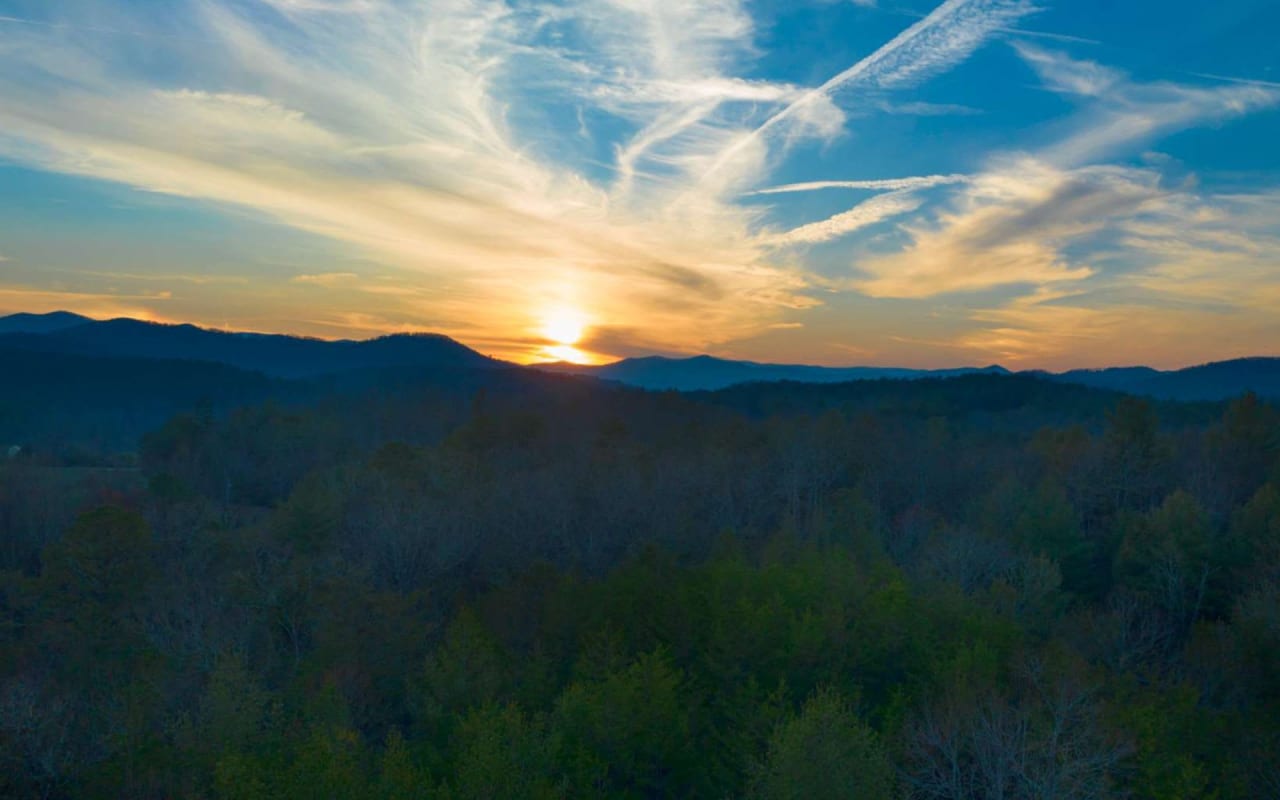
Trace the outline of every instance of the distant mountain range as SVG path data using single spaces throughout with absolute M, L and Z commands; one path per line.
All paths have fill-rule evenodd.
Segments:
M 311 377 L 353 370 L 391 367 L 470 368 L 508 367 L 512 365 L 484 356 L 441 334 L 402 334 L 361 341 L 345 340 L 333 341 L 273 334 L 237 333 L 205 329 L 188 324 L 174 325 L 153 323 L 126 318 L 98 321 L 64 311 L 41 315 L 19 314 L 0 318 L 0 348 L 90 356 L 192 360 L 214 362 L 285 378 Z
M 973 374 L 1013 374 L 1000 365 L 934 370 L 870 367 L 829 367 L 770 364 L 720 359 L 705 355 L 686 358 L 649 357 L 633 358 L 598 366 L 557 363 L 537 365 L 539 369 L 594 377 L 649 389 L 686 391 L 715 390 L 746 383 L 789 381 L 808 383 L 837 383 L 857 380 L 942 378 Z M 1231 360 L 1164 372 L 1148 367 L 1126 367 L 1053 373 L 1032 370 L 1022 373 L 1055 381 L 1165 399 L 1191 402 L 1221 400 L 1252 391 L 1262 396 L 1280 399 L 1280 358 L 1257 357 Z
M 45 314 L 18 313 L 0 318 L 0 334 L 15 333 L 24 333 L 43 334 L 94 322 L 93 319 L 62 310 Z
M 332 341 L 272 334 L 238 333 L 204 329 L 189 324 L 166 325 L 125 318 L 99 321 L 64 311 L 45 314 L 16 314 L 0 318 L 0 349 L 84 356 L 206 361 L 258 372 L 277 378 L 305 378 L 361 370 L 412 368 L 458 370 L 509 368 L 514 365 L 483 355 L 441 334 L 400 334 L 362 341 Z M 687 358 L 639 357 L 598 366 L 557 363 L 534 365 L 535 370 L 587 376 L 646 389 L 687 391 L 716 390 L 740 384 L 777 382 L 836 383 L 861 380 L 942 378 L 973 374 L 1009 374 L 1000 366 L 931 370 L 873 367 L 833 367 L 769 364 L 721 359 L 703 355 Z M 1049 380 L 1173 400 L 1190 401 L 1222 400 L 1251 390 L 1265 397 L 1280 398 L 1280 358 L 1256 358 L 1232 360 L 1170 371 L 1138 367 L 1027 373 Z
M 1093 370 L 1074 370 L 1057 374 L 1032 372 L 1056 381 L 1075 383 L 1134 394 L 1188 402 L 1214 401 L 1237 396 L 1251 391 L 1262 397 L 1280 399 L 1280 357 L 1250 357 L 1217 362 L 1169 371 L 1161 371 L 1146 367 L 1130 367 Z
M 561 362 L 537 365 L 538 369 L 570 374 L 586 375 L 648 389 L 685 391 L 714 390 L 745 383 L 789 381 L 805 383 L 836 383 L 860 380 L 889 379 L 911 379 L 927 377 L 950 377 L 973 373 L 1008 374 L 1008 370 L 998 366 L 936 370 L 919 370 L 903 368 L 863 367 L 827 367 L 804 365 L 782 365 L 720 359 L 705 355 L 686 358 L 673 358 L 658 356 L 631 358 L 599 366 L 585 366 Z

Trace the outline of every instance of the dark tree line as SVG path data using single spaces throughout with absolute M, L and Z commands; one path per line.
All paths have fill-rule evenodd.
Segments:
M 273 404 L 179 415 L 141 440 L 138 473 L 76 469 L 18 459 L 0 466 L 0 794 L 24 797 L 494 797 L 1257 798 L 1280 792 L 1280 410 L 1250 395 L 1224 405 L 1170 405 L 1019 377 L 978 376 L 944 381 L 751 386 L 710 394 L 642 393 L 568 379 L 450 389 L 384 385 L 328 394 L 305 406 Z

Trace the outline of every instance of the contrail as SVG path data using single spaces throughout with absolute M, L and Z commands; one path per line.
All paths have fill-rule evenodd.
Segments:
M 971 177 L 961 174 L 937 175 L 874 180 L 830 181 L 819 181 L 787 184 L 747 192 L 742 196 L 755 196 L 832 189 L 859 189 L 892 191 L 929 188 L 934 186 L 967 182 Z
M 921 79 L 962 59 L 978 47 L 989 35 L 1007 27 L 1017 19 L 1036 10 L 1027 0 L 948 0 L 874 52 L 802 96 L 769 118 L 753 131 L 738 139 L 724 150 L 704 173 L 703 180 L 720 169 L 746 147 L 786 121 L 808 105 L 825 98 L 841 87 L 854 82 L 873 82 L 884 87 Z

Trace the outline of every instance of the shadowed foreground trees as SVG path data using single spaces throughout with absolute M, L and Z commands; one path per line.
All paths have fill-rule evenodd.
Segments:
M 895 792 L 894 768 L 871 728 L 857 717 L 846 700 L 833 690 L 821 687 L 807 700 L 798 714 L 780 723 L 770 737 L 764 760 L 748 784 L 747 797 L 762 800 L 796 800 L 827 797 L 866 798 L 891 797 Z
M 541 393 L 457 399 L 347 396 L 309 409 L 268 406 L 226 415 L 182 415 L 144 442 L 145 482 L 66 493 L 66 507 L 51 507 L 35 468 L 9 464 L 0 472 L 1 524 L 14 538 L 0 580 L 0 795 L 21 797 L 288 798 L 696 797 L 1041 798 L 1247 798 L 1275 796 L 1280 748 L 1280 456 L 1275 408 L 1249 397 L 1218 407 L 1155 406 L 1075 389 L 1059 395 L 1022 380 L 852 387 L 762 387 L 694 397 L 560 386 Z

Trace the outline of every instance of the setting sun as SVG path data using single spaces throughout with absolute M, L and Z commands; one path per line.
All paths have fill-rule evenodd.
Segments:
M 589 364 L 595 360 L 591 355 L 575 346 L 582 340 L 587 327 L 587 318 L 585 314 L 573 308 L 560 307 L 547 312 L 543 319 L 540 333 L 549 342 L 540 349 L 543 356 L 559 361 L 577 364 Z
M 548 339 L 560 345 L 567 346 L 573 345 L 579 342 L 583 335 L 585 327 L 584 314 L 571 309 L 557 309 L 547 315 L 544 321 L 542 332 Z
M 1280 0 L 0 0 L 0 617 L 0 797 L 604 797 L 1008 799 L 1280 798 L 1280 46 Z
M 574 364 L 588 364 L 592 363 L 592 358 L 586 353 L 574 347 L 566 345 L 543 347 L 543 353 L 550 356 L 556 360 Z

